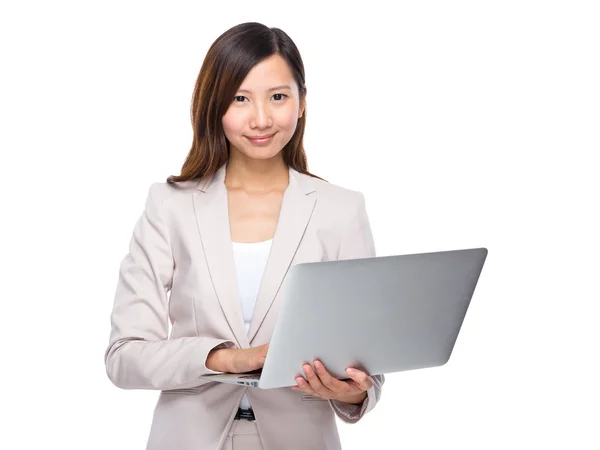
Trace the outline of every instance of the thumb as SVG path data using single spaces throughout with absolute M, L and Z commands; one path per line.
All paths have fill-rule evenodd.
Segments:
M 351 379 L 352 379 L 359 389 L 366 391 L 371 388 L 373 384 L 371 378 L 364 372 L 353 368 L 349 368 L 345 371 Z

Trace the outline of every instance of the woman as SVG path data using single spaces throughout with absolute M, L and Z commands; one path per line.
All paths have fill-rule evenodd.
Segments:
M 192 103 L 193 143 L 180 174 L 150 187 L 145 209 L 135 227 L 129 250 L 121 265 L 113 312 L 110 342 L 105 357 L 108 376 L 116 386 L 127 389 L 160 389 L 147 449 L 162 449 L 340 449 L 335 417 L 353 424 L 377 404 L 384 378 L 349 369 L 349 381 L 334 380 L 319 361 L 304 366 L 306 376 L 297 378 L 298 387 L 264 390 L 198 379 L 202 374 L 226 371 L 238 373 L 258 369 L 263 365 L 279 305 L 278 290 L 289 268 L 296 263 L 375 256 L 374 244 L 362 194 L 329 184 L 308 172 L 303 145 L 306 91 L 303 63 L 294 42 L 282 31 L 252 22 L 233 27 L 218 38 L 210 48 L 198 76 Z

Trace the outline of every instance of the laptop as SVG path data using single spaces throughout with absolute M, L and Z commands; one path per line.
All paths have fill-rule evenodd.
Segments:
M 255 372 L 238 374 L 225 373 L 202 375 L 203 379 L 266 389 L 295 386 L 295 377 L 303 376 L 302 365 L 319 359 L 330 373 L 338 379 L 348 379 L 344 369 L 352 366 L 372 375 L 383 374 L 445 365 L 450 357 L 487 256 L 487 248 L 474 248 L 448 251 L 321 262 L 300 263 L 291 267 L 282 285 L 282 300 L 263 369 Z

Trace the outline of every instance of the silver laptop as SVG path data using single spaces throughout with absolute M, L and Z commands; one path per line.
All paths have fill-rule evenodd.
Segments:
M 449 359 L 464 319 L 487 255 L 487 248 L 470 249 L 337 261 L 302 263 L 292 266 L 282 285 L 283 297 L 264 366 L 261 371 L 242 374 L 216 374 L 200 376 L 209 380 L 269 389 L 296 385 L 295 378 L 303 374 L 302 365 L 319 359 L 333 376 L 339 379 L 347 379 L 345 369 L 349 367 L 359 368 L 371 375 L 382 374 L 444 365 Z

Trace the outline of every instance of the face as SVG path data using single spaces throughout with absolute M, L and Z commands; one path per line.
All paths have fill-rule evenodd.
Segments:
M 240 86 L 222 120 L 225 135 L 230 143 L 231 156 L 242 156 L 247 158 L 263 160 L 279 157 L 282 149 L 291 139 L 295 131 L 298 119 L 302 116 L 304 106 L 299 97 L 299 90 L 288 64 L 278 55 L 272 55 L 252 68 Z

